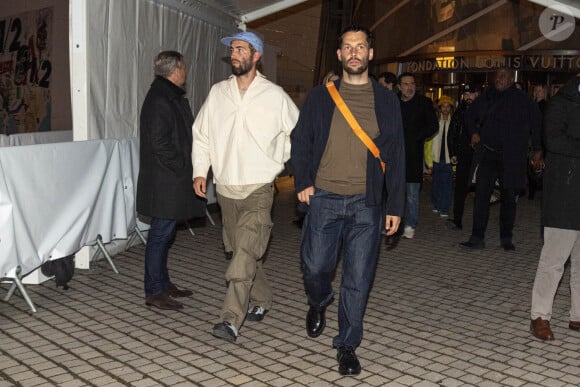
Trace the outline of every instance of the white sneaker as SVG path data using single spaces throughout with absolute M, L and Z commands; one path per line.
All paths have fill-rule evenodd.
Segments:
M 413 227 L 409 226 L 405 226 L 403 236 L 404 238 L 411 239 L 414 237 L 415 230 Z

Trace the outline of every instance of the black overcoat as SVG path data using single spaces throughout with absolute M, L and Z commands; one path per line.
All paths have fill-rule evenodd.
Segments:
M 532 99 L 513 85 L 501 92 L 492 87 L 481 96 L 476 99 L 465 114 L 465 123 L 470 135 L 476 133 L 480 135 L 481 143 L 494 149 L 501 149 L 503 161 L 503 184 L 504 188 L 522 189 L 526 187 L 528 157 L 530 140 L 535 151 L 541 149 L 541 114 L 537 105 Z
M 188 100 L 184 97 L 185 91 L 165 78 L 157 76 L 146 96 L 142 107 L 140 119 L 140 166 L 137 193 L 137 212 L 142 215 L 159 218 L 177 220 L 203 216 L 205 212 L 205 202 L 195 196 L 192 179 L 192 161 L 191 157 L 193 116 Z
M 405 140 L 406 172 L 406 183 L 418 183 L 422 182 L 423 175 L 424 153 L 424 141 L 435 135 L 439 129 L 439 123 L 431 100 L 423 95 L 416 94 L 408 101 L 400 101 L 402 116 Z
M 548 101 L 544 117 L 544 142 L 546 150 L 545 169 L 543 181 L 543 226 L 550 227 L 575 230 L 580 230 L 580 93 L 579 89 L 580 77 L 575 77 L 559 90 L 557 94 Z

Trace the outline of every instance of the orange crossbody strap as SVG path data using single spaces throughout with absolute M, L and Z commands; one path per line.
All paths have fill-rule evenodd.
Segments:
M 380 162 L 381 167 L 384 173 L 386 169 L 386 164 L 380 157 L 380 151 L 374 142 L 361 127 L 342 98 L 332 81 L 331 81 L 326 84 L 329 93 L 337 107 L 352 129 L 355 134 L 369 150 Z

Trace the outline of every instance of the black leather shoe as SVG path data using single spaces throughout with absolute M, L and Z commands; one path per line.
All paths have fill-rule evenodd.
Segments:
M 164 292 L 157 295 L 152 295 L 146 296 L 146 306 L 153 306 L 163 310 L 178 310 L 183 308 L 182 304 L 170 298 L 168 292 Z
M 501 247 L 506 251 L 515 251 L 516 249 L 515 245 L 510 241 L 505 241 L 501 243 Z
M 306 328 L 308 336 L 313 338 L 317 337 L 321 335 L 324 329 L 326 324 L 325 315 L 325 309 L 327 308 L 322 308 L 318 310 L 311 306 L 310 307 L 306 319 Z
M 455 220 L 451 219 L 449 221 L 448 219 L 446 224 L 448 229 L 451 230 L 462 230 L 462 225 L 455 222 Z
M 167 290 L 168 295 L 171 297 L 176 298 L 185 297 L 189 297 L 193 295 L 193 292 L 190 290 L 182 289 L 178 289 L 175 284 L 170 284 L 170 286 Z
M 351 375 L 356 375 L 360 374 L 361 370 L 361 366 L 355 352 L 355 349 L 351 347 L 341 347 L 337 349 L 337 358 L 339 365 L 338 369 L 340 374 L 344 376 Z
M 486 244 L 482 241 L 477 241 L 470 238 L 471 239 L 465 242 L 462 242 L 458 245 L 462 248 L 472 250 L 477 250 L 484 249 L 485 245 Z
M 292 221 L 292 223 L 298 227 L 298 228 L 302 229 L 304 220 L 304 216 L 300 216 L 300 217 Z

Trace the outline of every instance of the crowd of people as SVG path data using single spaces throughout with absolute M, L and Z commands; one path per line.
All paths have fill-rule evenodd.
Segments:
M 514 73 L 505 67 L 496 71 L 494 84 L 484 91 L 473 84 L 464 85 L 460 104 L 443 95 L 435 103 L 419 93 L 413 73 L 369 75 L 369 62 L 373 60 L 373 37 L 367 28 L 352 25 L 339 34 L 336 54 L 341 71 L 327 74 L 322 84 L 311 89 L 300 111 L 283 89 L 265 78 L 257 68 L 264 53 L 262 38 L 249 31 L 220 39 L 230 49 L 231 77 L 214 85 L 195 118 L 182 88 L 186 80 L 186 64 L 183 55 L 174 51 L 161 51 L 154 61 L 155 78 L 142 106 L 140 132 L 140 169 L 137 196 L 137 213 L 151 219 L 145 257 L 145 299 L 148 306 L 171 310 L 184 307 L 176 298 L 192 296 L 192 291 L 178 288 L 170 279 L 167 260 L 178 220 L 203 215 L 210 167 L 222 216 L 224 250 L 231 258 L 225 276 L 227 285 L 220 315 L 211 332 L 215 337 L 235 343 L 245 321 L 262 321 L 272 306 L 273 296 L 264 267 L 264 257 L 272 227 L 271 212 L 275 190 L 274 179 L 290 162 L 298 201 L 306 214 L 302 226 L 301 257 L 308 308 L 305 318 L 306 335 L 319 337 L 326 327 L 326 309 L 335 297 L 332 282 L 342 248 L 342 273 L 338 301 L 338 333 L 331 342 L 337 352 L 338 372 L 342 375 L 358 375 L 362 370 L 356 352 L 362 340 L 365 309 L 375 271 L 381 234 L 413 239 L 419 222 L 419 199 L 426 166 L 432 174 L 432 211 L 448 221 L 449 229 L 462 229 L 465 203 L 471 186 L 475 187 L 473 223 L 470 239 L 458 245 L 466 249 L 484 249 L 491 194 L 498 181 L 501 194 L 500 241 L 506 251 L 515 250 L 512 238 L 518 196 L 526 186 L 527 170 L 544 171 L 544 209 L 545 243 L 533 291 L 531 332 L 543 340 L 554 339 L 549 324 L 552 302 L 566 261 L 571 254 L 572 264 L 570 329 L 580 330 L 580 206 L 569 199 L 580 197 L 580 187 L 576 169 L 580 167 L 580 119 L 578 77 L 571 81 L 546 105 L 546 88 L 539 87 L 533 100 L 515 86 Z M 545 112 L 546 141 L 541 138 L 541 110 Z M 453 200 L 453 218 L 448 219 Z

